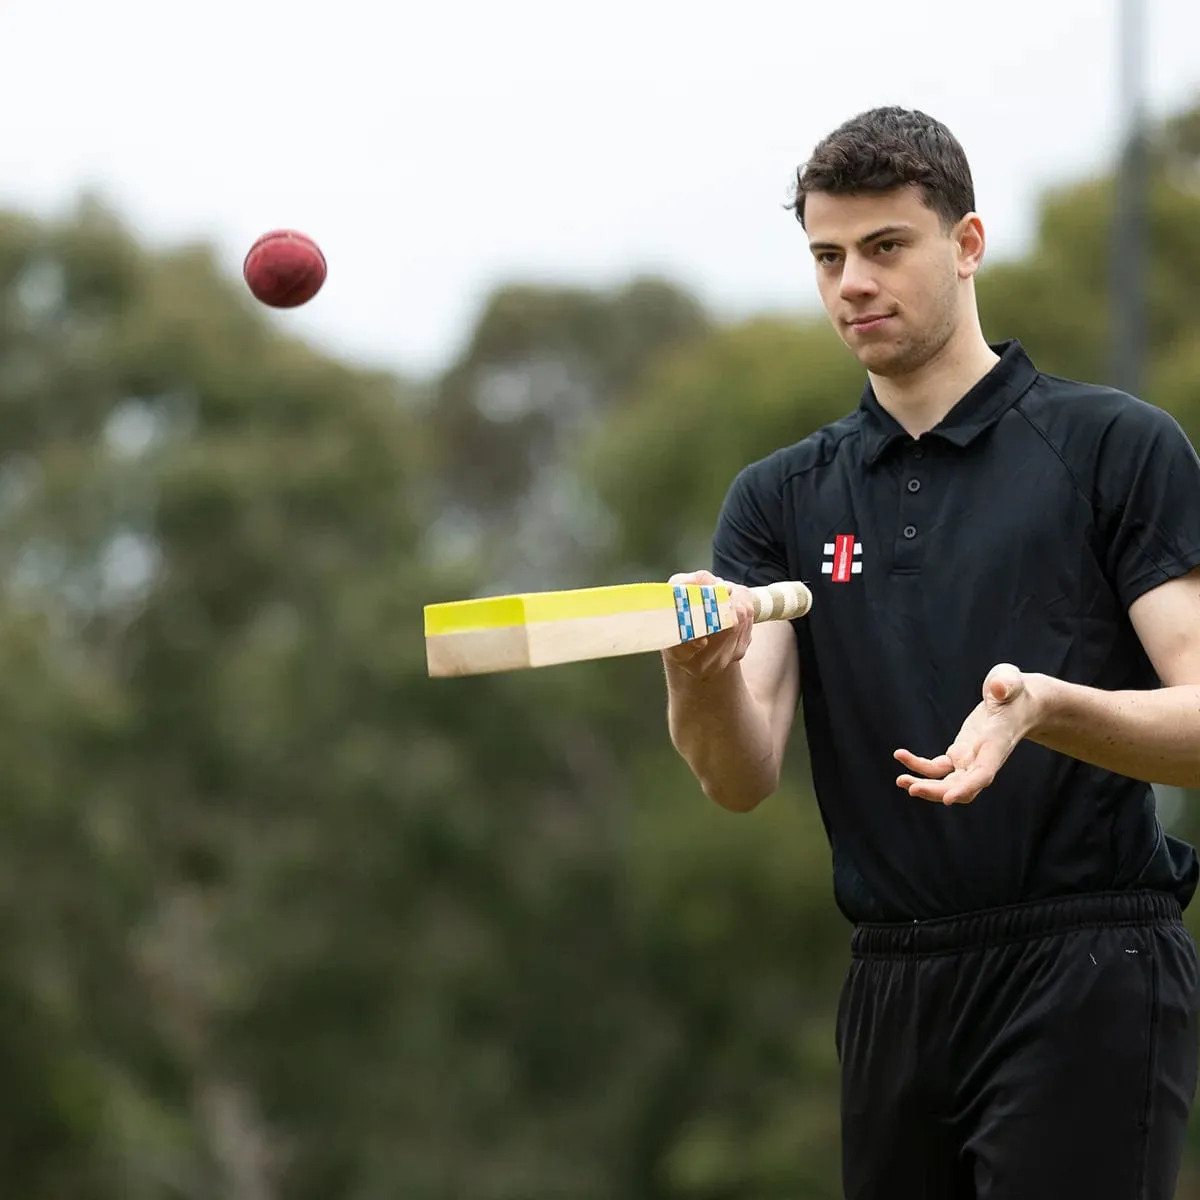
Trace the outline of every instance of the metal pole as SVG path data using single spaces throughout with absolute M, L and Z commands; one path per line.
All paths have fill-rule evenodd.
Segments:
M 1145 266 L 1148 249 L 1147 224 L 1147 158 L 1143 106 L 1143 77 L 1145 16 L 1143 0 L 1118 0 L 1120 11 L 1118 30 L 1120 132 L 1121 136 L 1114 205 L 1112 282 L 1113 370 L 1115 385 L 1130 393 L 1141 394 L 1146 348 L 1145 307 Z

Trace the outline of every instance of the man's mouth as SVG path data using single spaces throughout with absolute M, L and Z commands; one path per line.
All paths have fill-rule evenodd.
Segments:
M 871 332 L 881 327 L 891 318 L 893 314 L 881 313 L 874 313 L 851 318 L 847 323 L 855 332 L 862 333 Z

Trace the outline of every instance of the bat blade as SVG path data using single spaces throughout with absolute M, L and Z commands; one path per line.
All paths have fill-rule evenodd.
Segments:
M 736 622 L 727 587 L 721 585 L 644 583 L 506 595 L 426 605 L 424 611 L 427 670 L 431 677 L 463 676 L 533 668 L 655 651 L 732 627 Z M 804 584 L 780 584 L 753 590 L 757 621 L 803 615 L 812 599 Z

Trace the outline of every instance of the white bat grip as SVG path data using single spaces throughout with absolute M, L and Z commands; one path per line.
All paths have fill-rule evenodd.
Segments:
M 772 620 L 789 620 L 806 615 L 811 607 L 812 595 L 807 586 L 798 581 L 785 581 L 749 589 L 754 606 L 754 623 Z

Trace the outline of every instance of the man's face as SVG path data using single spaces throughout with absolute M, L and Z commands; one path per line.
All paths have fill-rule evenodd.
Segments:
M 926 206 L 915 189 L 905 188 L 893 192 L 846 196 L 815 193 L 806 197 L 805 226 L 813 256 L 819 290 L 826 312 L 844 342 L 868 370 L 880 376 L 902 376 L 920 368 L 945 346 L 958 327 L 966 301 L 961 282 L 972 272 L 970 244 L 964 250 L 963 227 L 973 238 L 978 231 L 977 223 L 945 231 L 936 213 Z

